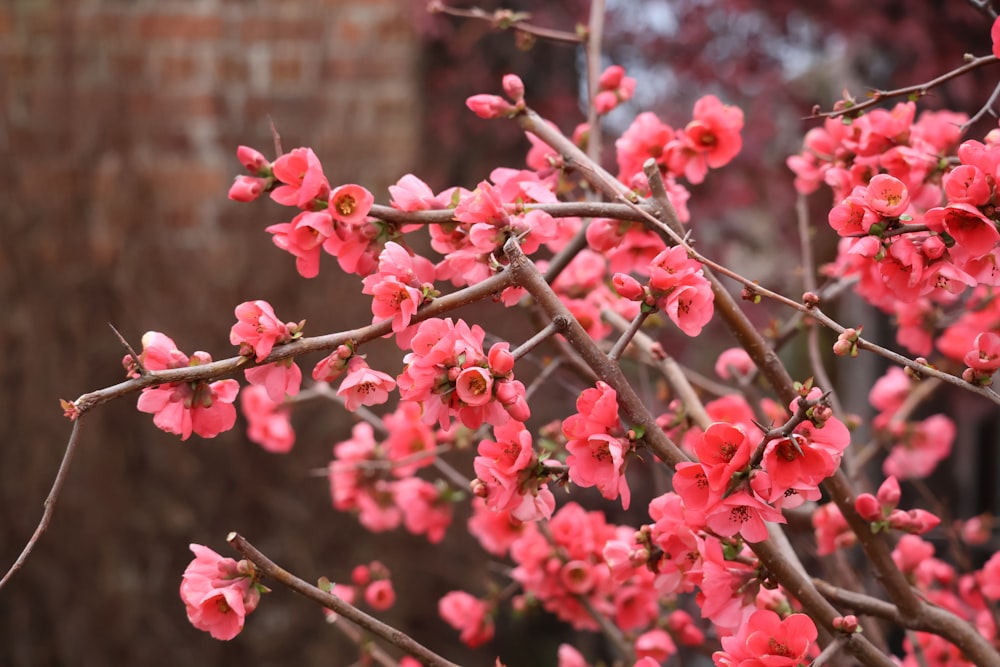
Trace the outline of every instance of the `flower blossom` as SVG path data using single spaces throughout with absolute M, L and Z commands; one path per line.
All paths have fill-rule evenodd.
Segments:
M 180 587 L 180 597 L 184 601 L 189 621 L 198 629 L 209 632 L 214 639 L 231 640 L 244 628 L 245 617 L 257 607 L 262 590 L 266 591 L 256 580 L 255 571 L 252 564 L 245 560 L 238 563 L 233 558 L 225 558 L 207 547 L 191 543 L 190 548 L 196 557 L 185 570 Z
M 168 383 L 144 388 L 138 400 L 137 407 L 140 411 L 154 414 L 154 424 L 164 431 L 178 435 L 185 441 L 193 432 L 205 438 L 211 438 L 232 428 L 236 419 L 236 411 L 233 405 L 239 391 L 239 384 L 234 380 L 230 379 L 212 382 L 203 381 Z M 156 371 L 211 363 L 211 356 L 204 352 L 195 352 L 190 359 L 178 349 L 172 339 L 159 332 L 148 332 L 142 336 L 143 350 L 139 357 L 145 369 Z M 132 376 L 134 362 L 130 357 L 126 357 L 124 361 Z
M 617 434 L 621 431 L 618 413 L 617 395 L 614 389 L 602 381 L 598 381 L 596 387 L 585 390 L 577 400 L 577 414 L 572 415 L 563 421 L 562 430 L 568 441 L 566 447 L 568 452 L 567 463 L 570 478 L 574 483 L 584 487 L 596 486 L 604 498 L 611 500 L 621 497 L 622 509 L 627 509 L 630 502 L 630 491 L 624 473 L 627 454 L 633 450 L 633 443 Z
M 525 391 L 523 384 L 513 379 L 511 358 L 506 343 L 496 343 L 488 354 L 483 351 L 484 330 L 478 326 L 469 327 L 462 319 L 456 323 L 449 319 L 431 318 L 420 323 L 410 342 L 411 351 L 404 358 L 405 367 L 398 379 L 401 398 L 420 403 L 423 410 L 423 421 L 427 424 L 439 423 L 442 428 L 448 428 L 453 417 L 458 418 L 466 427 L 475 429 L 485 422 L 495 426 L 505 424 L 511 417 L 524 422 L 530 414 L 524 395 Z
M 347 373 L 338 390 L 337 395 L 343 397 L 346 409 L 353 412 L 361 405 L 370 406 L 384 403 L 388 398 L 388 392 L 395 388 L 396 382 L 390 375 L 370 368 L 362 356 L 355 356 L 348 362 Z
M 494 635 L 494 625 L 489 606 L 484 602 L 463 591 L 453 591 L 446 594 L 438 603 L 438 610 L 441 617 L 453 627 L 460 631 L 460 640 L 472 649 L 491 640 Z
M 285 453 L 291 450 L 295 441 L 295 432 L 291 424 L 288 408 L 269 399 L 267 389 L 256 384 L 243 389 L 241 393 L 241 411 L 248 421 L 247 438 L 272 453 Z
M 433 287 L 435 269 L 433 264 L 426 258 L 412 254 L 395 242 L 390 241 L 386 244 L 379 257 L 378 268 L 376 272 L 364 278 L 362 292 L 373 296 L 372 309 L 374 321 L 392 317 L 392 330 L 397 333 L 409 326 L 410 320 L 420 305 L 433 299 L 436 292 Z

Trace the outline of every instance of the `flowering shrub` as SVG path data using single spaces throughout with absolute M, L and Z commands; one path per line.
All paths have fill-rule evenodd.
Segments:
M 902 486 L 927 477 L 948 457 L 957 426 L 945 413 L 915 419 L 914 407 L 942 382 L 1000 406 L 991 382 L 1000 364 L 1000 269 L 1000 127 L 980 140 L 963 137 L 969 116 L 953 112 L 919 112 L 913 100 L 873 109 L 874 101 L 903 94 L 884 90 L 869 103 L 843 100 L 805 138 L 802 152 L 787 159 L 799 194 L 829 196 L 828 227 L 839 239 L 836 259 L 824 267 L 806 266 L 809 286 L 821 272 L 834 286 L 792 299 L 702 256 L 695 243 L 704 222 L 690 219 L 688 190 L 724 167 L 743 149 L 744 112 L 710 94 L 700 98 L 681 130 L 644 111 L 614 140 L 616 176 L 604 168 L 585 128 L 568 138 L 534 111 L 522 80 L 510 73 L 500 83 L 504 96 L 486 92 L 468 98 L 467 108 L 486 121 L 518 123 L 532 142 L 526 169 L 496 168 L 471 191 L 456 186 L 436 195 L 417 175 L 405 174 L 389 189 L 387 206 L 360 184 L 329 184 L 319 155 L 306 146 L 269 158 L 249 146 L 236 149 L 247 174 L 238 176 L 228 195 L 240 203 L 267 197 L 294 210 L 267 230 L 305 279 L 319 275 L 323 253 L 361 281 L 360 293 L 372 297 L 372 324 L 343 332 L 304 338 L 304 322 L 283 323 L 264 300 L 239 304 L 229 338 L 240 354 L 216 363 L 203 351 L 188 357 L 165 334 L 149 331 L 123 361 L 130 381 L 62 405 L 73 420 L 107 399 L 141 389 L 138 405 L 165 432 L 211 438 L 235 425 L 238 381 L 222 377 L 242 370 L 247 383 L 241 402 L 251 440 L 276 454 L 293 449 L 293 406 L 308 397 L 328 397 L 359 417 L 350 438 L 335 444 L 328 472 L 332 505 L 374 532 L 403 528 L 436 544 L 452 529 L 456 505 L 472 503 L 467 528 L 489 555 L 510 560 L 503 582 L 480 594 L 455 589 L 436 602 L 439 615 L 473 648 L 492 641 L 503 609 L 544 610 L 578 630 L 605 633 L 623 664 L 664 665 L 691 648 L 723 667 L 820 665 L 842 651 L 864 665 L 998 665 L 998 555 L 970 564 L 946 561 L 932 541 L 947 529 L 970 544 L 984 543 L 982 516 L 955 524 L 937 508 L 915 507 Z M 221 640 L 236 637 L 270 579 L 318 600 L 337 623 L 354 623 L 426 664 L 452 664 L 398 631 L 386 629 L 353 604 L 384 612 L 397 599 L 387 568 L 377 563 L 356 567 L 349 586 L 322 579 L 314 587 L 278 567 L 238 534 L 227 540 L 247 558 L 238 563 L 198 544 L 180 590 L 191 624 Z M 877 353 L 895 363 L 870 390 L 873 438 L 885 447 L 881 478 L 862 483 L 871 451 L 860 446 L 817 353 L 806 376 L 794 379 L 774 352 L 780 341 L 758 332 L 718 275 L 740 282 L 747 309 L 769 297 L 789 309 L 789 324 L 823 325 L 838 334 L 827 357 Z M 857 296 L 896 318 L 896 343 L 909 357 L 862 338 L 863 326 L 844 327 L 822 310 L 839 287 L 852 285 Z M 711 352 L 719 384 L 685 372 L 655 337 L 667 329 L 695 338 L 715 324 L 732 332 L 740 346 Z M 520 344 L 489 340 L 486 326 L 450 315 L 462 305 L 490 298 L 497 318 L 529 313 L 536 332 Z M 588 89 L 594 120 L 631 98 L 639 82 L 612 65 Z M 528 405 L 540 392 L 568 388 L 576 410 L 544 425 Z M 859 546 L 879 583 L 846 577 L 825 558 Z M 635 363 L 663 375 L 667 400 L 656 406 L 638 399 Z M 402 354 L 371 367 L 360 349 L 382 335 L 392 337 Z M 526 386 L 518 362 L 545 346 L 547 366 Z M 295 359 L 323 352 L 306 390 Z M 456 470 L 448 460 L 455 451 L 475 447 L 471 470 Z M 587 664 L 575 647 L 563 646 L 559 664 Z M 814 530 L 792 543 L 783 528 L 806 523 Z M 907 630 L 897 654 L 884 639 L 887 630 Z M 554 383 L 560 365 L 572 366 L 577 376 Z M 608 519 L 611 510 L 633 511 L 622 525 Z M 977 66 L 997 61 L 995 54 L 972 60 Z

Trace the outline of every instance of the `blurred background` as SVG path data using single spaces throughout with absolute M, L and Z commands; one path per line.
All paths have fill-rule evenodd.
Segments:
M 122 380 L 122 350 L 107 325 L 113 323 L 134 346 L 146 330 L 164 331 L 185 351 L 206 350 L 219 359 L 234 354 L 227 337 L 236 303 L 268 299 L 283 319 L 308 319 L 307 336 L 357 326 L 372 318 L 355 277 L 341 277 L 328 257 L 318 279 L 299 278 L 292 257 L 275 249 L 263 227 L 288 219 L 286 209 L 269 203 L 237 205 L 224 196 L 240 169 L 235 146 L 246 143 L 273 157 L 272 120 L 286 150 L 306 144 L 316 149 L 331 183 L 363 183 L 385 204 L 387 186 L 409 171 L 420 174 L 436 191 L 450 185 L 475 186 L 496 165 L 521 167 L 527 144 L 512 124 L 482 122 L 464 108 L 466 95 L 498 91 L 501 74 L 515 71 L 526 81 L 529 103 L 569 132 L 582 119 L 578 75 L 583 55 L 570 45 L 523 44 L 485 24 L 426 14 L 423 0 L 2 0 L 0 14 L 0 427 L 0 570 L 12 564 L 36 525 L 70 431 L 57 402 Z M 538 644 L 497 641 L 480 653 L 468 653 L 433 611 L 436 599 L 452 588 L 478 590 L 486 559 L 454 528 L 443 551 L 404 533 L 373 536 L 331 509 L 326 480 L 313 472 L 326 466 L 332 444 L 350 436 L 351 418 L 331 405 L 312 405 L 295 414 L 299 441 L 288 456 L 268 454 L 245 439 L 241 426 L 215 439 L 183 442 L 156 429 L 129 397 L 92 412 L 50 528 L 25 566 L 0 594 L 0 665 L 350 665 L 356 658 L 312 604 L 279 590 L 248 622 L 251 629 L 230 643 L 217 642 L 188 625 L 177 590 L 193 541 L 228 555 L 225 533 L 237 529 L 280 563 L 307 579 L 346 580 L 352 566 L 378 557 L 393 570 L 399 603 L 383 617 L 455 661 L 487 665 L 498 651 L 509 664 L 553 664 L 559 634 L 544 617 L 513 623 L 505 630 L 522 637 L 529 627 L 541 631 Z M 702 252 L 750 271 L 765 284 L 800 292 L 780 253 L 794 253 L 791 180 L 783 159 L 798 150 L 812 104 L 830 107 L 846 84 L 854 91 L 926 80 L 960 63 L 962 52 L 989 53 L 989 21 L 967 3 L 839 0 L 805 8 L 789 0 L 610 0 L 606 38 L 609 57 L 640 80 L 635 103 L 608 118 L 610 142 L 638 110 L 652 109 L 675 127 L 688 121 L 695 98 L 710 92 L 745 109 L 745 150 L 737 163 L 692 192 Z M 568 30 L 587 20 L 585 0 L 502 4 L 534 13 L 535 23 Z M 935 92 L 927 104 L 976 111 L 994 84 L 974 75 Z M 976 499 L 988 491 L 969 469 L 964 487 Z M 715 359 L 689 357 L 689 364 L 707 369 Z M 864 412 L 864 393 L 856 392 L 855 411 Z

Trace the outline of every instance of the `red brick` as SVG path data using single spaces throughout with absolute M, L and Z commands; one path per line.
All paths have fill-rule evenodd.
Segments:
M 6 8 L 0 8 L 0 37 L 11 35 L 13 31 L 14 22 L 11 10 Z
M 194 77 L 197 73 L 199 64 L 197 60 L 191 56 L 187 55 L 168 55 L 159 59 L 157 68 L 158 72 L 158 82 L 166 85 L 178 83 L 186 81 Z
M 215 71 L 216 77 L 223 85 L 230 84 L 238 84 L 247 82 L 249 72 L 249 66 L 245 58 L 241 57 L 232 57 L 226 56 L 218 59 L 215 64 Z
M 115 53 L 108 56 L 109 72 L 112 80 L 120 82 L 123 80 L 131 80 L 144 77 L 147 65 L 147 58 L 144 54 L 131 52 L 125 52 L 123 53 Z
M 192 202 L 203 199 L 225 198 L 231 179 L 230 173 L 194 160 L 185 161 L 179 160 L 169 160 L 165 163 L 159 163 L 144 173 L 158 192 L 166 193 L 169 200 L 181 200 Z
M 147 115 L 156 122 L 166 119 L 193 117 L 215 117 L 221 113 L 221 105 L 219 101 L 214 95 L 206 94 L 201 94 L 177 96 L 168 96 L 149 91 L 132 93 L 126 97 L 126 113 L 131 114 Z
M 210 15 L 170 14 L 150 14 L 137 17 L 135 24 L 136 35 L 143 40 L 151 40 L 174 39 L 185 41 L 208 40 L 219 39 L 223 33 L 223 24 L 220 16 Z
M 305 68 L 301 57 L 290 57 L 286 58 L 276 58 L 271 61 L 271 78 L 273 82 L 280 84 L 297 83 L 302 79 Z
M 243 42 L 268 41 L 277 41 L 281 40 L 298 42 L 317 41 L 322 40 L 324 28 L 320 20 L 313 16 L 300 18 L 249 16 L 241 23 L 241 37 Z

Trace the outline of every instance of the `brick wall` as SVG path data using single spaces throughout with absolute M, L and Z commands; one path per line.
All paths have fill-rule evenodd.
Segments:
M 187 353 L 202 348 L 219 357 L 232 354 L 227 334 L 235 303 L 256 297 L 271 300 L 286 319 L 308 318 L 312 334 L 370 320 L 369 306 L 346 299 L 358 289 L 330 270 L 310 282 L 296 276 L 293 258 L 275 249 L 263 227 L 291 217 L 276 204 L 238 205 L 224 198 L 232 177 L 241 170 L 234 148 L 244 142 L 273 155 L 269 118 L 276 124 L 286 150 L 307 143 L 319 153 L 331 182 L 359 182 L 378 192 L 414 166 L 420 130 L 417 113 L 419 45 L 412 31 L 409 0 L 24 0 L 0 4 L 0 347 L 0 568 L 7 569 L 34 528 L 70 431 L 57 402 L 121 380 L 122 351 L 105 324 L 114 323 L 134 345 L 148 328 L 167 332 Z M 254 634 L 223 645 L 188 627 L 176 590 L 191 540 L 223 550 L 227 530 L 244 530 L 310 576 L 345 577 L 344 568 L 374 555 L 352 518 L 339 518 L 330 510 L 326 482 L 308 473 L 327 464 L 333 439 L 346 437 L 350 425 L 319 405 L 304 410 L 298 447 L 288 458 L 266 455 L 234 432 L 211 441 L 180 442 L 156 430 L 129 398 L 90 416 L 52 526 L 25 567 L 0 594 L 0 666 L 59 665 L 331 664 L 339 649 L 317 609 L 279 593 Z

